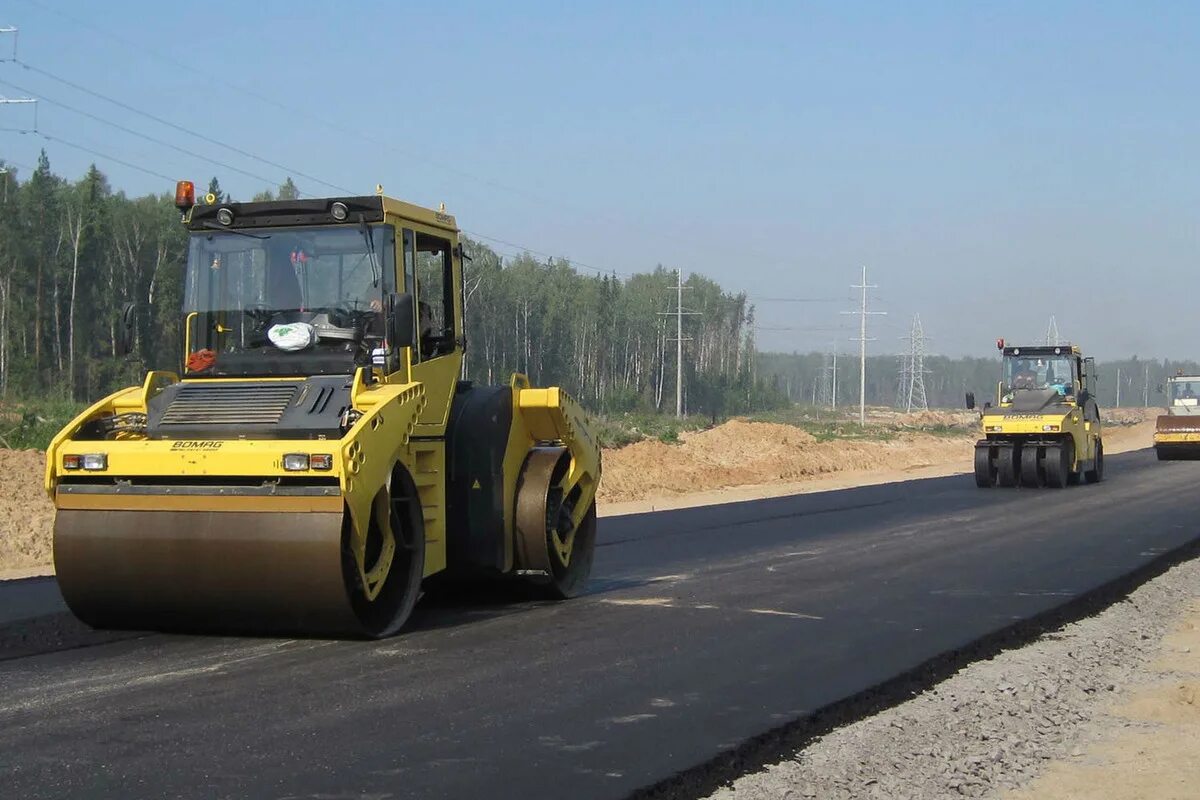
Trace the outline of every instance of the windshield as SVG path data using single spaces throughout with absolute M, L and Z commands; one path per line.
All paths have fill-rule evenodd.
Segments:
M 1183 406 L 1195 406 L 1198 402 L 1198 396 L 1197 392 L 1200 391 L 1200 377 L 1194 381 L 1190 380 L 1174 380 L 1169 383 L 1170 398 L 1172 405 Z
M 1052 389 L 1062 396 L 1075 395 L 1075 370 L 1074 359 L 1069 356 L 1031 356 L 1017 355 L 1005 357 L 1005 384 L 1011 391 Z
M 383 337 L 382 300 L 394 287 L 394 229 L 389 225 L 345 226 L 261 229 L 244 231 L 209 231 L 192 234 L 187 265 L 184 306 L 188 354 L 184 372 L 190 375 L 338 374 L 352 372 L 355 365 L 369 361 L 372 347 Z

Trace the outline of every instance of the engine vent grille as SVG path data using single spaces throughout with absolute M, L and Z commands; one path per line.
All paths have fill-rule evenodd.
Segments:
M 298 385 L 287 383 L 271 383 L 204 386 L 194 385 L 181 387 L 162 416 L 160 424 L 164 426 L 199 424 L 277 424 L 298 390 Z

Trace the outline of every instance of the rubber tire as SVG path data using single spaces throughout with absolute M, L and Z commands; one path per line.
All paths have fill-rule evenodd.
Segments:
M 1040 488 L 1045 484 L 1039 462 L 1037 446 L 1027 445 L 1021 448 L 1020 479 L 1020 486 L 1028 488 Z
M 1104 454 L 1102 441 L 1096 441 L 1096 451 L 1093 469 L 1085 471 L 1084 476 L 1085 481 L 1090 484 L 1098 483 L 1103 480 L 1104 470 Z
M 974 472 L 976 485 L 980 488 L 994 488 L 996 481 L 996 467 L 991 452 L 991 447 L 986 445 L 980 446 L 976 445 L 974 455 Z
M 1060 489 L 1066 487 L 1069 483 L 1072 465 L 1074 461 L 1074 446 L 1072 440 L 1068 439 L 1052 446 L 1047 446 L 1045 451 L 1044 468 L 1047 487 Z
M 999 486 L 1007 488 L 1017 486 L 1019 478 L 1019 450 L 1016 445 L 998 448 L 996 460 L 997 472 L 997 482 Z

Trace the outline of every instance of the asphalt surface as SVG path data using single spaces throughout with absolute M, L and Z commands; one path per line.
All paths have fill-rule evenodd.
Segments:
M 1106 483 L 1060 490 L 977 490 L 968 475 L 679 511 L 601 519 L 594 580 L 588 596 L 563 604 L 472 602 L 422 606 L 410 633 L 375 643 L 143 635 L 116 641 L 76 636 L 62 613 L 0 627 L 0 794 L 8 797 L 521 798 L 619 798 L 710 759 L 756 735 L 867 689 L 931 658 L 1071 600 L 1200 537 L 1200 463 L 1157 463 L 1149 450 L 1109 458 Z M 63 627 L 44 641 L 20 634 L 39 625 Z

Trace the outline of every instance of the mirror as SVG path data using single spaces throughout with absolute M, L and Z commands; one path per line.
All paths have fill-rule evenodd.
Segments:
M 136 322 L 136 316 L 137 304 L 133 302 L 127 302 L 121 307 L 119 328 L 117 332 L 116 349 L 115 356 L 126 356 L 132 351 L 134 338 L 134 330 Z

